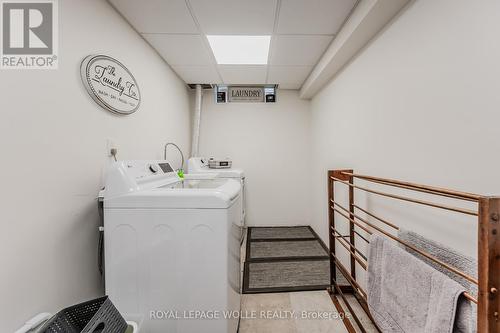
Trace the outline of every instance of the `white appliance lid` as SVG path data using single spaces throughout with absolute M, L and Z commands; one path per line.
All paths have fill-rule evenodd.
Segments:
M 197 174 L 205 173 L 216 174 L 216 177 L 223 178 L 244 178 L 244 170 L 235 168 L 219 169 L 215 169 L 209 168 L 208 163 L 208 158 L 198 157 L 193 157 L 188 160 L 188 173 L 192 173 Z
M 104 208 L 228 208 L 241 193 L 241 184 L 235 180 L 218 178 L 208 179 L 189 179 L 183 180 L 174 172 L 166 161 L 122 161 L 113 164 L 108 170 L 106 177 L 106 188 L 104 192 Z
M 190 208 L 194 209 L 209 208 L 217 209 L 230 207 L 238 197 L 241 191 L 241 184 L 233 179 L 219 179 L 215 180 L 200 180 L 194 185 L 191 180 L 184 181 L 168 186 L 129 193 L 124 195 L 104 200 L 104 208 L 129 208 L 186 209 Z

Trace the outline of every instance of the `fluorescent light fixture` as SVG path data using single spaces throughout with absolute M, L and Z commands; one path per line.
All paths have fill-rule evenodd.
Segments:
M 256 65 L 267 64 L 271 36 L 256 36 L 234 35 L 207 35 L 208 40 L 218 64 L 239 64 Z

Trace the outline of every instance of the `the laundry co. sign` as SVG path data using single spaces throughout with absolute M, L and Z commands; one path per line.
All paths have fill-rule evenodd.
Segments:
M 29 1 L 9 0 L 0 0 L 0 27 L 1 31 L 0 36 L 1 40 L 0 47 L 0 69 L 57 69 L 58 63 L 58 19 L 57 0 L 33 0 Z
M 258 87 L 232 86 L 228 88 L 228 102 L 264 102 L 264 87 Z
M 97 103 L 104 108 L 112 112 L 120 114 L 130 114 L 136 111 L 140 104 L 141 98 L 139 88 L 134 77 L 124 65 L 115 59 L 104 55 L 90 55 L 83 60 L 81 66 L 81 74 L 82 80 L 88 92 Z

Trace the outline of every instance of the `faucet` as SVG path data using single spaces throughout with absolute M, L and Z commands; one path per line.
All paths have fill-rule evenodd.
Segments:
M 164 160 L 166 160 L 167 150 L 168 146 L 171 145 L 175 147 L 179 152 L 181 156 L 181 165 L 179 169 L 177 170 L 182 170 L 184 165 L 184 156 L 182 151 L 177 144 L 176 144 L 172 142 L 169 142 L 165 144 L 164 149 Z

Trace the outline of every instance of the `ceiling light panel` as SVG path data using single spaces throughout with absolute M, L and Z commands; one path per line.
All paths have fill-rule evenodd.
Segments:
M 271 36 L 256 36 L 234 35 L 208 35 L 207 37 L 212 50 L 218 64 L 223 65 L 265 65 L 268 61 L 269 48 Z

